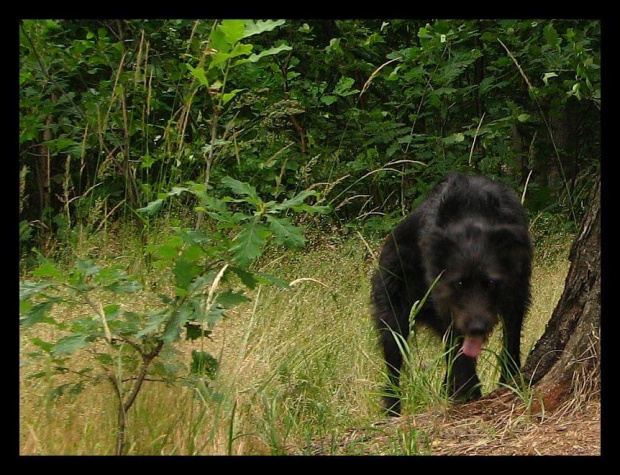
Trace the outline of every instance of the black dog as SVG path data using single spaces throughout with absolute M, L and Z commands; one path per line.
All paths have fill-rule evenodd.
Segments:
M 380 256 L 378 269 L 372 279 L 372 295 L 373 313 L 390 380 L 384 399 L 385 408 L 390 415 L 400 415 L 400 400 L 396 393 L 403 359 L 395 334 L 399 334 L 406 340 L 410 331 L 410 312 L 414 302 L 422 300 L 435 279 L 441 274 L 428 299 L 415 318 L 415 322 L 426 324 L 441 336 L 447 335 L 447 358 L 451 365 L 444 382 L 448 395 L 456 400 L 467 400 L 481 397 L 480 382 L 476 373 L 476 360 L 486 339 L 501 316 L 504 330 L 503 361 L 500 380 L 507 383 L 520 369 L 520 337 L 523 318 L 530 301 L 530 284 L 532 249 L 528 228 L 528 218 L 516 195 L 504 185 L 485 177 L 449 174 L 432 190 L 425 201 L 396 227 L 387 239 Z

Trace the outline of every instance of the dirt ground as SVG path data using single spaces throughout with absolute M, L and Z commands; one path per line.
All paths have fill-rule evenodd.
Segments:
M 351 453 L 351 447 L 356 447 L 353 452 L 357 454 L 394 454 L 395 450 L 385 450 L 404 434 L 417 434 L 419 439 L 417 446 L 420 454 L 431 455 L 601 455 L 601 405 L 599 400 L 594 398 L 586 402 L 568 401 L 551 412 L 529 410 L 511 398 L 499 397 L 490 400 L 484 399 L 472 403 L 441 408 L 420 414 L 378 421 L 370 427 L 349 430 L 339 443 L 343 453 Z M 325 453 L 322 448 L 323 442 L 315 441 L 312 448 L 315 454 Z
M 588 403 L 577 409 L 567 405 L 551 414 L 528 415 L 511 405 L 507 405 L 483 410 L 475 406 L 454 409 L 445 415 L 443 422 L 437 424 L 435 435 L 431 443 L 431 454 L 436 455 L 600 455 L 601 449 L 600 416 L 601 412 L 600 401 Z

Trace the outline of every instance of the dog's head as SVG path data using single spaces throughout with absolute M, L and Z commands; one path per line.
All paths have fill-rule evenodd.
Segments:
M 467 356 L 477 357 L 484 343 L 499 320 L 502 304 L 508 300 L 506 294 L 512 288 L 511 283 L 519 274 L 525 271 L 529 272 L 529 257 L 522 255 L 530 252 L 529 237 L 525 228 L 511 225 L 489 226 L 473 219 L 466 219 L 442 228 L 436 228 L 422 239 L 422 258 L 426 262 L 427 281 L 431 282 L 442 272 L 441 277 L 433 289 L 432 297 L 435 308 L 442 318 L 451 319 L 456 333 L 465 336 L 463 351 Z M 528 268 L 522 269 L 525 264 Z

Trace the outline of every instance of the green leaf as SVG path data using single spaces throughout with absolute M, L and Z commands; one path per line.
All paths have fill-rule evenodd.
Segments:
M 271 229 L 274 233 L 276 237 L 276 242 L 281 245 L 284 245 L 288 247 L 297 248 L 304 246 L 305 240 L 300 229 L 292 225 L 288 218 L 277 218 L 267 215 L 266 217 L 269 223 Z
M 20 323 L 27 327 L 45 321 L 46 314 L 52 309 L 54 301 L 47 301 L 42 303 L 29 307 L 27 311 L 22 311 L 22 315 L 20 321 Z M 49 323 L 53 323 L 53 319 L 52 321 Z
M 222 101 L 223 105 L 227 104 L 230 100 L 234 98 L 238 93 L 244 90 L 245 89 L 234 89 L 234 90 L 228 93 L 223 94 L 222 97 Z
M 94 356 L 100 363 L 106 366 L 110 366 L 114 364 L 114 358 L 110 355 L 106 353 L 95 353 Z
M 246 267 L 255 259 L 260 256 L 267 241 L 271 234 L 271 231 L 260 224 L 258 217 L 254 217 L 254 219 L 248 223 L 234 241 L 235 245 L 230 249 L 233 251 L 235 261 L 242 267 Z
M 288 51 L 292 50 L 292 47 L 287 45 L 281 45 L 281 46 L 269 48 L 257 54 L 253 54 L 247 59 L 251 62 L 255 62 L 259 61 L 263 57 L 277 54 L 283 51 Z
M 211 329 L 215 326 L 218 321 L 224 317 L 224 313 L 225 309 L 216 307 L 211 307 L 206 315 L 204 315 L 198 320 L 206 323 L 208 328 Z
M 331 55 L 335 54 L 339 54 L 343 53 L 342 47 L 341 46 L 341 42 L 342 38 L 332 38 L 329 43 L 329 45 L 325 47 L 325 52 Z
M 207 78 L 206 77 L 205 71 L 203 67 L 193 68 L 190 64 L 186 64 L 187 69 L 191 72 L 189 73 L 196 78 L 202 86 L 209 86 L 209 82 Z
M 218 294 L 215 300 L 215 303 L 225 308 L 229 308 L 243 303 L 251 301 L 251 299 L 247 297 L 241 292 L 235 292 L 229 289 L 228 291 Z
M 189 286 L 193 280 L 200 272 L 200 268 L 193 263 L 189 260 L 185 258 L 180 258 L 175 260 L 175 265 L 173 269 L 173 273 L 175 277 L 175 283 L 176 287 L 185 290 L 189 289 Z
M 144 326 L 140 331 L 135 334 L 135 338 L 142 338 L 143 336 L 157 332 L 162 323 L 170 316 L 170 309 L 163 309 L 156 311 L 152 312 L 148 315 L 146 324 Z
M 113 321 L 119 317 L 123 313 L 120 306 L 117 304 L 110 304 L 103 307 L 104 312 L 107 321 Z
M 229 188 L 234 193 L 238 195 L 244 196 L 248 196 L 251 200 L 252 203 L 257 204 L 263 201 L 259 197 L 257 192 L 255 188 L 249 184 L 234 179 L 228 176 L 222 178 L 221 183 L 225 186 Z
M 71 330 L 74 334 L 79 334 L 92 336 L 96 336 L 103 335 L 102 330 L 101 320 L 99 316 L 95 317 L 89 317 L 73 319 L 70 324 Z
M 305 203 L 301 205 L 294 208 L 293 209 L 298 212 L 316 213 L 323 214 L 329 213 L 332 209 L 332 207 L 328 205 L 309 205 Z
M 21 243 L 27 241 L 32 236 L 33 230 L 33 229 L 30 224 L 27 220 L 22 220 L 19 224 L 19 242 Z
M 288 199 L 277 205 L 272 207 L 269 211 L 269 214 L 288 209 L 292 209 L 297 212 L 319 213 L 322 214 L 327 213 L 331 211 L 331 206 L 311 205 L 305 203 L 304 200 L 310 196 L 319 196 L 315 191 L 304 190 L 290 199 Z
M 245 35 L 246 25 L 246 20 L 237 20 L 227 19 L 222 21 L 218 28 L 224 35 L 229 44 L 233 45 L 243 38 L 247 36 Z
M 30 339 L 31 343 L 40 348 L 47 353 L 50 354 L 54 346 L 54 344 L 50 342 L 47 342 L 37 337 L 34 337 Z
M 194 318 L 200 310 L 200 304 L 195 300 L 189 300 L 182 305 L 173 315 L 170 321 L 166 325 L 164 332 L 162 335 L 162 340 L 166 343 L 170 343 L 179 340 L 181 335 L 181 330 L 185 323 Z
M 219 27 L 212 30 L 210 40 L 210 46 L 213 52 L 226 53 L 230 50 L 232 45 L 227 37 L 220 27 Z
M 288 282 L 269 274 L 258 272 L 252 272 L 236 267 L 232 266 L 228 268 L 239 277 L 245 286 L 253 290 L 257 284 L 271 285 L 274 284 L 281 288 L 289 288 Z
M 183 251 L 182 256 L 185 259 L 195 264 L 204 256 L 204 252 L 202 248 L 198 245 L 190 245 Z
M 201 201 L 202 206 L 208 210 L 215 211 L 220 217 L 229 215 L 228 209 L 225 203 L 219 199 L 201 192 L 195 192 L 196 195 Z
M 192 355 L 191 370 L 192 374 L 202 376 L 206 376 L 211 379 L 214 379 L 218 368 L 219 364 L 218 360 L 209 354 L 205 352 L 196 350 L 192 350 Z
M 153 157 L 147 152 L 142 158 L 141 161 L 141 168 L 144 169 L 149 169 L 156 161 L 157 160 Z
M 266 285 L 275 285 L 281 288 L 286 289 L 290 288 L 289 283 L 286 281 L 280 278 L 267 273 L 257 272 L 254 275 L 258 283 Z
M 112 284 L 105 287 L 106 289 L 116 293 L 134 293 L 142 290 L 143 287 L 138 281 L 134 280 L 134 276 L 130 277 L 130 278 L 115 282 Z
M 283 202 L 277 205 L 273 209 L 276 211 L 280 211 L 293 208 L 295 211 L 299 211 L 299 207 L 304 204 L 305 199 L 311 196 L 318 196 L 316 191 L 303 190 L 292 198 L 284 200 Z
M 35 295 L 52 286 L 54 284 L 47 282 L 43 282 L 25 281 L 20 284 L 20 290 L 19 297 L 21 301 L 26 300 Z
M 117 266 L 111 267 L 105 267 L 100 270 L 95 277 L 94 281 L 99 284 L 105 285 L 109 285 L 125 278 L 127 278 L 126 272 Z
M 208 336 L 213 332 L 210 330 L 204 329 L 202 325 L 189 322 L 185 322 L 186 336 L 186 340 L 195 340 L 204 336 Z
M 275 20 L 277 21 L 269 20 L 263 21 L 259 20 L 255 22 L 250 20 L 245 23 L 245 29 L 243 35 L 243 39 L 257 34 L 260 34 L 266 31 L 271 31 L 275 28 L 284 24 L 285 24 L 285 20 Z
M 60 281 L 64 280 L 64 276 L 50 261 L 46 261 L 31 273 L 36 277 L 49 277 L 56 280 Z
M 203 231 L 199 230 L 193 230 L 190 228 L 172 227 L 173 231 L 177 233 L 182 239 L 186 243 L 192 245 L 199 245 L 204 244 L 210 241 L 210 237 L 206 235 Z
M 122 335 L 134 335 L 140 330 L 141 320 L 141 315 L 125 310 L 118 310 L 119 316 L 122 315 L 123 319 L 118 319 L 114 316 L 108 315 L 106 309 L 106 319 L 111 322 L 110 327 Z
M 558 77 L 558 74 L 554 73 L 556 72 L 551 72 L 549 73 L 545 73 L 543 76 L 543 81 L 545 85 L 548 85 L 548 81 L 549 79 L 554 77 Z
M 151 252 L 153 252 L 154 256 L 160 259 L 173 259 L 177 257 L 179 252 L 179 247 L 173 243 L 167 242 L 158 246 L 154 249 L 151 248 Z
M 95 263 L 93 259 L 84 259 L 78 258 L 76 264 L 76 271 L 83 274 L 88 276 L 95 275 L 99 274 L 99 272 L 103 269 Z
M 212 149 L 216 150 L 221 147 L 225 145 L 228 145 L 232 143 L 231 141 L 220 139 L 219 138 L 214 141 L 213 145 L 210 143 L 205 144 L 202 148 L 203 153 L 208 154 L 211 150 Z M 234 91 L 243 91 L 238 89 Z M 237 93 L 233 91 L 235 96 L 236 94 Z M 223 97 L 228 95 L 224 94 Z M 233 94 L 232 92 L 229 94 Z
M 56 139 L 52 140 L 46 142 L 46 144 L 54 153 L 58 153 L 72 146 L 80 145 L 78 143 L 72 140 L 65 138 L 61 138 Z
M 82 334 L 78 334 L 65 337 L 59 340 L 54 346 L 51 352 L 55 356 L 63 354 L 72 354 L 77 350 L 85 346 L 89 343 L 91 338 L 87 335 Z
M 545 39 L 549 45 L 553 48 L 559 47 L 560 39 L 559 35 L 554 28 L 552 24 L 548 24 L 548 25 L 544 27 L 543 32 Z
M 151 216 L 157 213 L 162 207 L 163 203 L 163 199 L 158 199 L 156 200 L 151 202 L 146 206 L 142 208 L 137 209 L 137 212 L 146 214 L 150 216 Z
M 336 85 L 334 89 L 333 93 L 345 97 L 349 95 L 360 93 L 358 89 L 351 89 L 355 82 L 353 78 L 345 77 L 341 77 L 339 81 Z
M 445 144 L 450 144 L 463 142 L 465 138 L 464 134 L 459 132 L 459 133 L 452 134 L 449 136 L 442 139 Z
M 225 62 L 233 58 L 244 55 L 249 55 L 253 49 L 253 45 L 237 44 L 233 49 L 233 50 L 228 53 L 219 52 L 214 55 L 209 65 L 209 68 Z M 234 64 L 240 64 L 239 62 Z
M 185 187 L 181 187 L 175 186 L 165 195 L 168 196 L 177 196 L 183 193 L 183 192 L 187 192 L 191 191 L 187 188 Z
M 252 290 L 255 288 L 258 281 L 253 273 L 241 268 L 231 266 L 229 269 L 239 277 L 243 284 L 247 287 Z
M 426 27 L 420 27 L 418 33 L 418 38 L 431 39 L 435 37 L 429 33 L 428 30 L 430 27 L 429 23 L 428 25 L 427 23 Z

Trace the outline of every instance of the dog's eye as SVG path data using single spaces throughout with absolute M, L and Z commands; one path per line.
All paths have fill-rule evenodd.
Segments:
M 497 279 L 487 279 L 486 283 L 489 288 L 494 288 L 498 286 L 499 282 Z
M 465 287 L 467 283 L 466 280 L 457 280 L 459 281 L 454 281 L 452 285 L 453 285 L 454 288 L 459 289 L 460 289 Z

